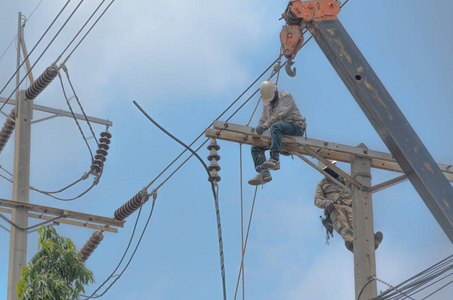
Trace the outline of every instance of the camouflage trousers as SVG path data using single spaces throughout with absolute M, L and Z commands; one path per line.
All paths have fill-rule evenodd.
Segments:
M 344 205 L 334 205 L 334 206 L 330 214 L 330 218 L 333 226 L 336 232 L 340 234 L 345 241 L 349 241 L 353 242 L 353 220 L 352 207 Z

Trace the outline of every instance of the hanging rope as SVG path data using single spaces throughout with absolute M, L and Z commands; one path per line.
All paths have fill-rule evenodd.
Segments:
M 241 205 L 241 247 L 242 257 L 244 257 L 244 239 L 243 220 L 243 182 L 242 173 L 243 175 L 242 166 L 242 144 L 239 144 L 240 167 L 240 185 Z M 241 273 L 242 271 L 242 286 L 243 300 L 245 299 L 245 293 L 244 264 L 242 264 Z
M 255 189 L 254 196 L 251 209 L 248 225 L 245 241 L 242 253 L 243 253 L 241 260 L 241 263 L 237 281 L 235 292 L 234 300 L 236 300 L 237 293 L 240 279 L 241 277 L 241 271 L 243 267 L 244 263 L 244 259 L 247 243 L 250 229 L 253 213 L 256 197 L 258 186 L 256 186 Z

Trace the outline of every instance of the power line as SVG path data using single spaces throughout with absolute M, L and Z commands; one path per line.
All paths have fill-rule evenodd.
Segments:
M 20 82 L 13 91 L 7 99 L 0 108 L 0 112 L 6 104 L 7 104 L 11 97 L 20 86 L 25 79 L 45 53 L 66 25 L 80 6 L 84 0 L 81 0 L 79 3 L 64 23 L 50 42 L 47 46 L 43 51 L 36 61 L 31 67 L 30 69 Z M 26 57 L 28 58 L 30 54 Z M 25 59 L 24 62 L 26 61 Z
M 54 19 L 45 31 L 38 41 L 24 60 L 5 85 L 0 92 L 0 94 L 2 93 L 9 84 L 14 77 L 20 69 L 25 62 L 26 62 L 29 57 L 34 51 L 38 45 L 42 40 L 47 33 L 59 17 L 65 9 L 71 0 L 68 0 L 66 3 Z M 6 102 L 0 108 L 0 112 L 4 106 L 6 103 Z M 27 74 L 26 77 L 28 74 L 27 72 Z
M 107 10 L 108 10 L 115 0 L 112 0 L 109 4 L 104 10 L 101 14 L 96 20 L 90 28 L 85 34 L 75 47 L 66 58 L 63 62 L 62 65 L 64 65 L 70 57 L 75 51 L 86 37 L 97 23 L 103 16 Z
M 88 19 L 80 29 L 71 41 L 59 56 L 54 63 L 55 64 L 57 63 L 62 56 L 67 50 L 70 46 L 75 40 L 85 27 L 89 22 L 91 19 L 96 13 L 105 1 L 106 0 L 102 0 L 102 1 L 95 10 L 90 16 Z
M 453 254 L 445 259 L 437 263 L 414 276 L 407 280 L 394 287 L 387 284 L 391 287 L 382 293 L 374 299 L 380 299 L 395 300 L 408 298 L 412 299 L 410 296 L 414 295 L 432 286 L 453 275 L 453 272 L 449 273 L 438 280 L 433 282 L 432 281 L 437 278 L 446 273 L 453 270 Z M 423 299 L 426 299 L 452 283 L 451 281 L 437 289 Z M 384 282 L 378 279 L 377 280 Z
M 36 6 L 27 19 L 26 17 L 23 26 L 25 26 L 25 22 L 29 20 L 33 15 L 37 8 L 39 7 L 43 0 L 41 0 Z M 11 46 L 13 42 L 17 39 L 17 33 L 14 38 L 12 40 L 9 45 L 3 53 L 0 58 L 0 62 L 8 50 Z
M 69 83 L 72 90 L 74 96 L 86 121 L 89 128 L 97 144 L 99 145 L 99 143 L 96 137 L 90 122 L 89 121 L 87 116 L 80 101 L 74 88 L 69 75 L 68 70 L 66 66 L 63 66 L 63 69 L 66 74 L 68 82 Z M 74 114 L 73 117 L 75 118 Z M 69 105 L 69 100 L 68 103 Z
M 63 93 L 64 96 L 69 109 L 78 128 L 80 132 L 85 143 L 86 144 L 91 156 L 91 160 L 93 163 L 94 159 L 94 158 L 92 150 L 84 133 L 77 119 L 74 114 L 72 107 L 66 94 L 66 93 L 62 79 L 60 72 L 58 72 L 58 77 L 59 77 Z
M 216 194 L 215 185 L 218 188 L 216 180 L 212 177 L 210 172 L 206 164 L 197 153 L 184 143 L 170 133 L 161 126 L 148 115 L 137 103 L 138 102 L 132 101 L 146 117 L 157 127 L 165 133 L 170 137 L 188 150 L 194 155 L 195 155 L 205 169 L 208 175 L 212 190 L 214 199 L 217 219 L 218 235 L 219 243 L 219 247 L 221 266 L 221 273 L 223 288 L 223 296 L 224 300 L 226 300 L 226 288 L 225 273 L 224 260 L 223 243 L 221 227 L 219 206 L 218 201 L 218 190 Z
M 148 226 L 154 210 L 156 198 L 155 194 L 154 193 L 153 200 L 151 210 L 148 217 L 147 221 L 144 227 L 139 239 L 133 252 L 126 265 L 120 274 L 116 276 L 115 280 L 110 284 L 102 294 L 98 295 L 94 295 L 97 290 L 98 292 L 99 288 L 90 296 L 85 299 L 87 300 L 93 298 L 99 298 L 101 297 L 111 288 L 127 269 L 131 262 L 140 244 L 144 234 Z M 117 265 L 119 266 L 123 260 L 129 248 L 129 244 L 119 264 Z M 111 277 L 112 279 L 112 275 L 101 285 L 103 286 Z M 130 244 L 132 240 L 132 236 L 129 243 Z M 118 269 L 118 266 L 113 273 L 112 274 Z M 134 227 L 134 231 L 135 233 L 135 228 L 136 224 Z M 136 222 L 137 223 L 138 221 L 138 217 Z M 140 209 L 141 211 L 141 206 Z

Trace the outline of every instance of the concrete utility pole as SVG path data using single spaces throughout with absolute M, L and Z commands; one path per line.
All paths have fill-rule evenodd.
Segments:
M 16 111 L 14 121 L 16 126 L 10 130 L 15 130 L 14 168 L 12 201 L 2 200 L 0 206 L 7 204 L 11 209 L 0 208 L 0 212 L 6 212 L 11 214 L 11 220 L 7 220 L 2 214 L 1 217 L 11 224 L 10 235 L 9 263 L 7 291 L 7 300 L 17 300 L 16 288 L 21 272 L 27 261 L 27 244 L 28 232 L 34 228 L 60 220 L 63 223 L 106 231 L 117 232 L 116 229 L 112 230 L 109 226 L 123 226 L 124 221 L 120 221 L 102 217 L 35 205 L 29 205 L 30 175 L 30 157 L 31 129 L 34 108 L 33 101 L 46 86 L 56 77 L 58 70 L 54 67 L 50 67 L 34 82 L 27 59 L 27 64 L 31 86 L 26 91 L 16 92 Z M 55 115 L 35 122 L 46 120 L 58 116 L 68 116 L 94 122 L 108 126 L 112 126 L 112 122 L 82 115 L 73 115 L 69 112 L 40 106 L 36 108 Z M 20 52 L 22 46 L 25 58 L 27 54 L 23 38 L 22 15 L 19 11 L 17 43 L 17 71 L 16 86 L 19 91 L 20 76 L 19 72 L 20 66 Z M 28 217 L 43 219 L 47 221 L 29 227 L 28 222 Z M 38 217 L 28 211 L 42 212 Z M 87 223 L 99 223 L 102 225 L 93 225 Z M 54 215 L 54 217 L 44 216 L 44 214 Z M 84 223 L 73 220 L 84 220 Z M 7 102 L 2 97 L 1 102 Z
M 32 101 L 26 99 L 24 90 L 19 93 L 16 118 L 15 141 L 13 190 L 12 201 L 29 203 L 30 156 L 31 126 L 31 121 L 33 116 Z M 27 245 L 27 238 L 28 234 L 26 230 L 20 228 L 28 228 L 28 212 L 23 210 L 16 209 L 12 209 L 11 216 L 11 221 L 17 226 L 11 226 L 10 237 L 9 272 L 8 280 L 7 297 L 8 300 L 13 300 L 17 299 L 16 290 L 16 285 L 20 278 L 21 269 L 26 265 Z
M 377 285 L 375 280 L 369 282 L 372 277 L 376 275 L 375 247 L 374 236 L 373 219 L 372 196 L 371 192 L 364 191 L 353 185 L 351 186 L 352 196 L 352 204 L 354 224 L 353 232 L 354 240 L 354 266 L 355 288 L 355 298 L 357 299 L 361 292 L 360 299 L 371 299 L 377 296 Z M 371 187 L 371 159 L 359 156 L 351 155 L 351 173 L 353 178 L 366 187 Z M 368 149 L 363 143 L 357 147 Z
M 14 166 L 13 188 L 12 199 L 14 201 L 29 203 L 30 151 L 32 109 L 32 101 L 27 100 L 23 91 L 19 92 L 19 86 L 16 93 L 17 100 L 16 115 Z M 11 213 L 11 220 L 17 226 L 11 226 L 10 235 L 9 263 L 7 295 L 8 300 L 17 300 L 16 285 L 20 278 L 21 269 L 26 265 L 27 245 L 28 232 L 19 228 L 28 228 L 28 213 L 14 208 Z M 22 15 L 19 11 L 18 16 L 17 55 L 17 65 L 16 86 L 18 86 L 20 81 L 20 74 L 19 70 L 20 64 L 20 53 L 22 34 Z

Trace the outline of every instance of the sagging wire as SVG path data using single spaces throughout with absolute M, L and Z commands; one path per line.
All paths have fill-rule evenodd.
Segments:
M 360 300 L 360 298 L 365 288 L 371 283 L 376 280 L 373 276 L 372 278 L 370 278 L 368 282 L 363 286 L 358 295 L 357 300 Z
M 209 180 L 211 187 L 214 199 L 217 219 L 218 235 L 219 243 L 219 248 L 221 264 L 221 271 L 223 290 L 223 296 L 224 300 L 226 300 L 226 291 L 225 270 L 224 263 L 223 242 L 221 228 L 220 218 L 220 214 L 218 200 L 218 195 L 216 192 L 214 180 L 211 175 L 206 164 L 200 157 L 197 153 L 184 143 L 170 133 L 161 126 L 155 121 L 140 107 L 136 101 L 132 101 L 137 107 L 145 116 L 149 120 L 157 127 L 178 143 L 184 147 L 197 157 L 197 158 L 201 163 L 205 169 L 208 174 Z
M 60 80 L 62 91 L 66 101 L 67 105 L 76 124 L 89 151 L 91 158 L 92 163 L 94 160 L 94 156 L 92 150 L 84 133 L 75 115 L 66 93 L 63 82 L 60 72 L 58 72 L 58 76 Z
M 215 120 L 217 120 L 221 118 L 247 91 L 271 68 L 278 59 L 276 59 L 273 64 L 268 67 L 246 90 Z M 183 150 L 165 169 L 146 186 L 147 189 L 166 171 L 187 151 Z M 160 187 L 166 182 L 186 163 L 193 155 L 192 153 L 188 158 L 181 163 L 158 187 Z M 229 117 L 225 120 L 228 121 L 254 97 L 259 90 L 258 88 L 234 113 Z M 208 142 L 210 138 L 208 138 L 194 151 L 196 152 Z M 201 136 L 205 133 L 203 132 L 188 146 L 191 147 Z M 213 124 L 212 122 L 208 127 L 212 126 Z M 285 65 L 283 64 L 282 68 Z
M 0 112 L 3 108 L 8 102 L 12 96 L 28 76 L 28 75 L 39 61 L 60 33 L 64 28 L 75 13 L 83 2 L 85 0 L 81 0 L 79 3 L 69 16 L 61 27 L 57 32 L 49 43 L 43 51 L 27 73 L 22 79 L 7 99 L 0 108 Z M 9 80 L 6 86 L 0 91 L 0 95 L 3 91 L 5 87 L 8 85 L 10 81 Z M 17 73 L 19 69 L 18 69 L 11 78 L 13 78 L 16 73 Z M 26 60 L 20 65 L 21 68 L 23 64 Z M 30 55 L 30 53 L 27 57 L 27 59 Z M 68 0 L 69 3 L 70 0 Z
M 0 94 L 4 91 L 14 77 L 29 57 L 34 51 L 38 45 L 42 40 L 47 33 L 59 17 L 65 9 L 71 0 L 68 0 L 48 27 L 39 39 L 38 41 L 32 49 L 27 56 L 14 73 L 5 85 L 0 92 Z M 6 102 L 5 103 L 0 109 L 0 112 L 6 103 Z M 17 39 L 17 34 L 16 37 Z M 27 72 L 27 74 L 26 77 L 28 74 Z M 16 89 L 18 88 L 17 86 Z
M 277 58 L 269 67 L 256 78 L 254 82 L 247 87 L 219 116 L 214 120 L 219 120 L 225 113 L 241 99 L 243 95 L 249 91 L 253 85 L 255 85 L 258 80 L 272 67 L 277 60 Z M 184 149 L 173 161 L 146 186 L 146 188 L 148 188 L 164 173 L 187 151 L 187 149 Z M 190 145 L 189 143 L 189 147 L 193 146 L 204 134 L 204 132 L 202 132 L 199 136 L 194 139 Z M 208 140 L 209 142 L 209 138 L 203 142 L 203 143 L 196 151 L 202 147 Z M 178 168 L 178 169 L 187 161 L 186 159 Z M 210 123 L 209 127 L 213 125 L 213 123 Z M 250 100 L 252 96 L 256 93 L 256 92 L 249 98 Z M 169 179 L 168 177 L 165 181 Z M 191 156 L 189 158 L 193 156 L 191 154 Z
M 138 241 L 132 254 L 123 270 L 118 275 L 114 275 L 122 263 L 126 256 L 132 243 L 133 238 L 135 234 L 138 222 L 141 214 L 142 206 L 140 206 L 138 214 L 133 230 L 131 237 L 124 253 L 120 261 L 114 270 L 104 282 L 89 296 L 81 295 L 86 300 L 93 298 L 99 298 L 106 294 L 109 289 L 113 286 L 126 270 L 131 262 L 141 242 L 143 236 L 147 228 L 153 213 L 155 205 L 156 198 L 156 194 L 153 194 L 153 200 L 151 209 L 146 223 Z M 97 290 L 98 292 L 112 277 L 115 277 L 114 281 L 99 295 L 96 295 Z
M 40 193 L 60 201 L 72 201 L 77 199 L 81 197 L 94 187 L 97 183 L 93 183 L 89 188 L 79 195 L 73 198 L 60 198 L 53 195 L 52 194 L 60 193 L 61 192 L 73 186 L 79 182 L 86 179 L 87 178 L 89 174 L 85 173 L 80 179 L 57 191 L 51 192 L 43 191 L 32 186 L 29 186 L 30 190 L 32 190 Z M 2 166 L 0 166 L 0 169 L 4 171 L 13 178 L 13 174 L 6 169 Z M 0 176 L 11 183 L 13 183 L 13 179 L 8 178 L 5 176 L 0 174 Z
M 79 99 L 71 81 L 67 67 L 64 65 L 63 64 L 63 69 L 66 74 L 68 82 L 69 83 L 72 90 L 74 96 L 79 106 L 81 111 L 90 130 L 94 139 L 95 139 L 97 145 L 99 145 L 99 143 L 94 132 L 90 122 L 89 121 L 87 116 Z M 74 120 L 75 118 L 75 117 L 71 110 Z M 69 105 L 69 101 L 67 100 L 68 105 Z
M 438 283 L 448 277 L 453 275 L 452 272 L 433 282 L 431 281 L 448 272 L 453 270 L 453 255 L 450 256 L 405 281 L 394 287 L 378 279 L 376 279 L 391 287 L 372 300 L 382 299 L 393 300 L 408 298 L 412 299 L 410 296 L 414 295 L 437 283 Z M 422 299 L 427 299 L 453 282 L 453 281 L 450 281 Z

